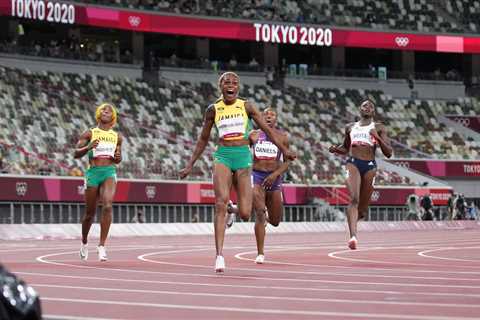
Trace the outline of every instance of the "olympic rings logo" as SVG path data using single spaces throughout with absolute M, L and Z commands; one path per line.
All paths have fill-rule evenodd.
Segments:
M 16 185 L 16 192 L 17 196 L 22 196 L 22 197 L 26 195 L 28 189 L 28 185 L 27 182 L 17 182 Z
M 466 127 L 469 127 L 470 125 L 470 119 L 468 118 L 462 118 L 458 117 L 454 119 L 454 121 Z
M 128 19 L 129 24 L 133 27 L 138 27 L 140 24 L 142 20 L 140 17 L 136 16 L 129 16 Z
M 395 164 L 396 165 L 404 168 L 408 168 L 406 169 L 410 168 L 410 163 L 407 161 L 398 161 L 394 162 Z
M 148 199 L 152 199 L 155 198 L 156 194 L 156 186 L 148 185 L 145 188 L 145 192 Z
M 397 46 L 402 47 L 406 47 L 409 43 L 409 38 L 407 37 L 397 37 L 396 36 L 395 41 L 397 45 Z

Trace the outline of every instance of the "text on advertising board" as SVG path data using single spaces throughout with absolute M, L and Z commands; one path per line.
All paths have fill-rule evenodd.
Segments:
M 313 27 L 298 27 L 291 25 L 280 25 L 256 23 L 253 25 L 255 29 L 255 38 L 257 42 L 265 42 L 285 44 L 315 45 L 318 46 L 332 46 L 332 30 L 327 28 L 326 29 Z
M 44 21 L 67 24 L 75 24 L 75 6 L 71 4 L 39 0 L 11 0 L 11 16 L 16 17 Z

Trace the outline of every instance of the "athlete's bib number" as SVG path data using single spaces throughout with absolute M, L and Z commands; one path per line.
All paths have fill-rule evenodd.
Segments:
M 261 160 L 273 160 L 277 158 L 278 152 L 279 151 L 277 146 L 271 142 L 269 141 L 261 141 L 256 144 L 254 149 L 255 155 L 255 157 Z
M 245 132 L 245 125 L 243 117 L 235 117 L 237 118 L 224 119 L 219 122 L 218 127 L 219 132 L 219 136 L 224 139 L 232 138 L 236 137 L 243 136 Z
M 102 141 L 100 141 L 96 148 L 93 149 L 93 157 L 96 158 L 113 158 L 115 152 L 116 146 L 110 143 Z

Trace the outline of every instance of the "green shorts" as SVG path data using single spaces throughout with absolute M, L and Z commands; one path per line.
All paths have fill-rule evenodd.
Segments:
M 246 168 L 250 168 L 252 165 L 252 155 L 248 145 L 242 146 L 219 146 L 214 155 L 214 163 L 222 163 L 233 171 Z
M 116 166 L 94 166 L 89 168 L 88 168 L 85 174 L 85 181 L 86 187 L 97 187 L 109 178 L 113 178 L 116 183 L 117 178 L 116 173 Z

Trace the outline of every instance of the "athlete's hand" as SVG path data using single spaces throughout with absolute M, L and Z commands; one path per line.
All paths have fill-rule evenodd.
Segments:
M 87 147 L 89 151 L 90 150 L 91 150 L 97 147 L 100 141 L 98 139 L 91 141 L 88 145 Z
M 114 154 L 114 159 L 113 159 L 115 163 L 120 163 L 122 159 L 121 157 L 121 153 L 119 149 L 117 149 Z
M 329 147 L 328 151 L 331 153 L 338 153 L 338 146 L 334 145 L 333 145 Z
M 180 179 L 183 179 L 189 175 L 192 170 L 193 167 L 191 165 L 187 165 L 186 167 L 181 170 L 180 170 L 178 174 L 179 174 Z
M 258 130 L 253 130 L 249 133 L 249 137 L 248 135 L 250 145 L 254 145 L 258 140 L 259 136 L 259 134 Z
M 284 158 L 285 158 L 292 161 L 296 159 L 297 158 L 297 154 L 293 151 L 287 149 L 285 152 L 282 152 L 284 156 Z
M 266 190 L 270 190 L 278 176 L 277 176 L 273 173 L 266 177 L 262 183 L 262 187 Z

